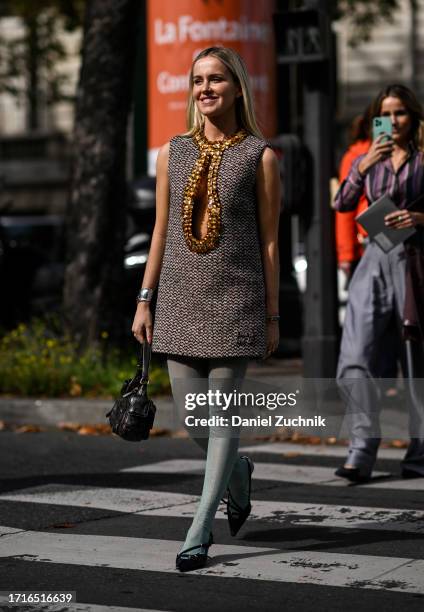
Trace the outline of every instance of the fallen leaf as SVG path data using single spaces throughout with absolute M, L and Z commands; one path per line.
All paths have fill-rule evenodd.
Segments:
M 100 433 L 96 427 L 97 426 L 87 425 L 83 425 L 78 429 L 77 433 L 80 435 L 100 435 Z
M 109 434 L 112 432 L 110 425 L 102 423 L 99 423 L 91 425 L 91 427 L 94 427 L 98 433 L 106 435 Z
M 45 431 L 45 428 L 42 427 L 37 425 L 30 424 L 26 424 L 17 427 L 14 429 L 15 433 L 23 433 L 38 432 Z
M 188 432 L 184 430 L 179 430 L 172 432 L 171 435 L 172 438 L 188 438 L 190 437 Z
M 68 522 L 63 522 L 65 523 L 59 523 L 47 526 L 49 527 L 47 528 L 72 528 L 76 525 Z
M 407 448 L 409 444 L 407 441 L 401 440 L 396 439 L 391 441 L 391 447 L 398 448 Z
M 299 432 L 294 432 L 291 438 L 291 441 L 294 442 L 304 444 L 318 445 L 321 444 L 321 438 L 318 436 L 308 436 L 303 434 Z
M 163 428 L 152 428 L 150 431 L 150 437 L 155 437 L 166 436 L 170 434 L 170 430 Z
M 330 437 L 325 440 L 325 444 L 329 445 L 333 445 L 337 444 L 337 438 L 335 437 Z
M 88 424 L 72 422 L 60 422 L 57 426 L 59 429 L 67 431 L 73 431 L 81 435 L 108 435 L 112 433 L 111 427 L 108 425 L 103 423 L 95 424 Z
M 79 423 L 71 422 L 59 422 L 57 426 L 58 428 L 62 430 L 77 431 L 81 425 Z

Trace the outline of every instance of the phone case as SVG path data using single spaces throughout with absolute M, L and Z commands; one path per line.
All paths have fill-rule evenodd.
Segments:
M 392 125 L 390 117 L 383 116 L 381 117 L 374 117 L 373 122 L 373 129 L 372 127 L 373 135 L 373 141 L 381 134 L 385 134 L 391 137 L 392 133 Z

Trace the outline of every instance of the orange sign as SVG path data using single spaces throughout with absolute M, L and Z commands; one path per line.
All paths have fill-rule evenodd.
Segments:
M 245 61 L 249 72 L 255 101 L 255 106 L 259 124 L 266 137 L 275 136 L 276 125 L 275 74 L 276 66 L 272 17 L 274 9 L 274 0 L 263 0 L 256 2 L 249 0 L 147 0 L 148 62 L 148 174 L 155 174 L 155 163 L 158 149 L 174 135 L 187 130 L 185 115 L 188 91 L 188 76 L 193 59 L 204 48 L 217 45 L 230 47 L 238 51 Z

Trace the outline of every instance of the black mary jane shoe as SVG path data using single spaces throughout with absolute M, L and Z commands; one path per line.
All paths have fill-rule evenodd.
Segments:
M 247 463 L 249 472 L 248 476 L 249 480 L 248 503 L 244 508 L 240 507 L 231 494 L 229 488 L 227 490 L 228 497 L 227 498 L 227 516 L 231 535 L 236 536 L 238 532 L 247 519 L 251 512 L 251 505 L 250 501 L 251 493 L 251 487 L 252 473 L 254 469 L 254 465 L 250 458 L 242 455 L 241 459 L 245 459 Z
M 335 472 L 336 476 L 344 478 L 351 482 L 361 484 L 359 483 L 364 483 L 369 482 L 371 478 L 371 474 L 367 475 L 362 475 L 359 468 L 347 468 L 341 465 Z
M 176 556 L 176 568 L 181 572 L 185 572 L 203 568 L 206 565 L 208 556 L 208 549 L 213 543 L 213 535 L 211 531 L 208 543 L 197 545 L 182 551 Z M 191 550 L 201 549 L 201 552 L 194 554 L 189 554 Z

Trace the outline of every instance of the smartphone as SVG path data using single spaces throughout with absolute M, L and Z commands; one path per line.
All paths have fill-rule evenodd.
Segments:
M 386 134 L 387 138 L 382 139 L 382 142 L 386 142 L 392 135 L 392 125 L 390 117 L 384 116 L 374 117 L 373 120 L 372 132 L 373 140 L 377 138 L 382 134 Z

